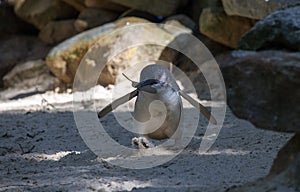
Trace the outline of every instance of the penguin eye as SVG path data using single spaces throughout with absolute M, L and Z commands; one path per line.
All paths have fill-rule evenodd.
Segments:
M 164 83 L 156 79 L 147 79 L 147 80 L 140 82 L 137 86 L 137 88 L 139 88 L 149 85 L 151 85 L 149 86 L 161 83 Z

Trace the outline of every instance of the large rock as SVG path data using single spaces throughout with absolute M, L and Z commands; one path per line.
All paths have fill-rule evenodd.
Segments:
M 199 19 L 200 16 L 203 9 L 207 8 L 218 7 L 222 7 L 222 3 L 221 0 L 191 0 L 193 1 L 189 1 L 187 5 L 183 11 L 186 14 L 191 17 L 194 21 L 198 23 Z
M 16 34 L 32 34 L 37 33 L 37 31 L 34 26 L 33 26 L 17 17 L 14 12 L 13 7 L 5 2 L 5 1 L 0 3 L 0 36 Z
M 63 0 L 64 2 L 71 6 L 75 9 L 80 12 L 84 10 L 85 9 L 84 0 L 78 0 L 80 1 L 76 0 Z
M 178 14 L 180 15 L 174 15 L 167 18 L 163 21 L 164 24 L 171 25 L 175 25 L 175 26 L 179 25 L 183 25 L 188 28 L 195 32 L 197 29 L 197 25 L 192 19 L 187 16 L 183 14 Z
M 112 2 L 131 8 L 139 10 L 148 12 L 158 16 L 168 16 L 172 15 L 176 13 L 178 9 L 185 5 L 187 2 L 187 0 L 163 0 L 165 1 L 157 0 L 110 0 Z
M 46 65 L 45 61 L 40 59 L 38 60 L 28 61 L 24 63 L 21 63 L 17 65 L 7 74 L 3 77 L 4 86 L 7 88 L 32 89 L 31 88 L 39 89 L 37 90 L 41 91 L 45 91 L 49 89 L 53 89 L 55 83 L 58 83 L 57 79 L 52 75 L 51 74 L 49 69 Z
M 128 48 L 129 45 L 137 39 L 141 41 L 143 39 L 147 41 L 151 39 L 157 39 L 163 41 L 172 41 L 175 35 L 168 31 L 155 25 L 140 26 L 139 31 L 133 31 L 129 26 L 134 23 L 148 23 L 147 20 L 136 18 L 123 18 L 114 23 L 110 23 L 102 26 L 82 33 L 64 42 L 53 49 L 48 55 L 46 60 L 47 64 L 51 70 L 58 78 L 67 83 L 72 83 L 79 64 L 86 52 L 97 42 L 97 48 L 104 51 L 105 54 L 96 56 L 102 61 L 89 61 L 86 63 L 92 67 L 83 74 L 79 73 L 82 81 L 89 81 L 88 72 L 94 70 L 95 64 L 106 64 L 99 78 L 99 83 L 103 85 L 111 84 L 115 83 L 116 77 L 129 66 L 136 64 L 142 61 L 157 60 L 164 48 L 163 46 L 147 45 L 142 45 L 138 47 L 134 47 Z M 124 30 L 120 33 L 113 33 L 118 29 L 122 28 L 126 26 L 128 30 Z M 122 52 L 117 55 L 113 55 L 122 47 L 125 48 Z M 190 30 L 186 29 L 181 31 L 190 32 Z M 107 34 L 110 34 L 109 38 L 105 38 Z
M 222 0 L 223 6 L 227 15 L 234 15 L 244 17 L 246 17 L 259 20 L 265 18 L 266 16 L 279 9 L 287 7 L 292 5 L 299 4 L 299 0 L 250 0 L 252 1 L 246 0 Z
M 13 99 L 39 92 L 43 92 L 48 90 L 53 89 L 59 84 L 58 80 L 52 75 L 51 76 L 50 71 L 43 60 L 34 60 L 16 65 L 8 74 L 3 77 L 4 85 L 6 89 L 3 91 L 1 93 L 0 99 Z
M 119 15 L 118 13 L 101 9 L 91 8 L 86 8 L 79 14 L 78 18 L 75 23 L 75 26 L 77 31 L 81 31 L 89 29 L 102 25 L 106 23 L 111 22 L 116 19 Z
M 45 57 L 50 48 L 43 43 L 38 39 L 36 37 L 28 36 L 10 36 L 12 37 L 8 37 L 1 39 L 0 40 L 0 45 L 1 43 L 0 50 L 1 55 L 0 58 L 0 82 L 2 81 L 2 77 L 10 71 L 16 64 L 31 60 L 39 59 Z
M 61 80 L 66 83 L 72 83 L 78 66 L 81 60 L 90 47 L 102 37 L 106 33 L 111 32 L 115 28 L 115 24 L 108 24 L 100 27 L 89 30 L 79 34 L 63 42 L 52 49 L 49 53 L 46 59 L 46 63 L 55 76 Z
M 34 78 L 44 74 L 45 73 L 50 72 L 45 63 L 43 60 L 37 60 L 33 61 L 30 61 L 20 64 L 16 66 L 6 75 L 5 75 L 3 79 L 5 87 L 13 87 L 19 84 L 25 83 L 23 82 L 27 79 L 29 79 Z
M 218 58 L 226 85 L 228 96 L 228 103 L 234 114 L 239 117 L 250 121 L 258 127 L 275 131 L 290 132 L 296 132 L 295 136 L 281 149 L 272 165 L 269 175 L 256 181 L 239 186 L 233 187 L 225 191 L 232 192 L 259 192 L 272 191 L 276 192 L 287 191 L 300 191 L 300 122 L 299 120 L 300 108 L 299 104 L 300 100 L 300 92 L 299 88 L 300 82 L 300 52 L 291 53 L 278 51 L 263 51 L 259 52 L 247 51 L 234 51 L 229 54 Z
M 35 26 L 39 29 L 41 29 L 47 25 L 50 21 L 54 20 L 71 18 L 76 16 L 76 10 L 62 1 L 60 0 L 17 0 L 15 4 L 15 12 L 19 17 Z
M 75 20 L 73 19 L 69 20 L 53 21 L 52 21 L 48 23 L 45 27 L 43 27 L 39 34 L 39 38 L 46 43 L 51 44 L 53 44 L 61 42 L 75 35 L 81 31 L 78 31 L 75 26 Z
M 232 48 L 238 48 L 238 42 L 242 35 L 247 31 L 255 24 L 255 20 L 240 17 L 236 16 L 230 16 L 226 15 L 226 14 L 222 8 L 207 8 L 202 11 L 199 22 L 200 30 L 201 33 L 218 42 Z
M 228 104 L 236 116 L 249 120 L 258 127 L 277 131 L 290 132 L 300 132 L 300 123 L 299 119 L 300 109 L 300 61 L 300 53 L 290 53 L 278 51 L 264 51 L 260 52 L 244 51 L 232 51 L 229 55 L 218 58 L 226 85 L 228 97 Z
M 90 8 L 97 8 L 113 11 L 120 13 L 124 12 L 124 11 L 128 10 L 128 7 L 120 5 L 121 4 L 114 3 L 108 0 L 84 0 L 85 5 Z
M 273 177 L 281 173 L 290 169 L 289 171 L 296 170 L 293 174 L 295 179 L 300 177 L 300 167 L 296 168 L 295 166 L 297 161 L 298 166 L 299 164 L 300 166 L 300 133 L 296 133 L 291 139 L 279 152 L 277 156 L 274 161 L 269 174 L 269 177 Z M 298 187 L 300 187 L 300 180 L 298 179 Z
M 277 11 L 273 13 L 268 16 L 263 20 L 259 21 L 255 26 L 242 37 L 239 43 L 239 48 L 249 50 L 255 50 L 267 48 L 276 48 L 292 50 L 300 51 L 300 5 L 295 7 L 288 8 L 281 10 Z
M 135 17 L 142 18 L 154 23 L 160 23 L 163 19 L 163 17 L 158 17 L 148 12 L 143 11 L 134 9 L 130 9 L 122 13 L 119 17 L 119 18 L 128 17 Z
M 171 42 L 168 45 L 162 52 L 159 58 L 159 60 L 165 61 L 173 64 L 185 73 L 189 78 L 192 82 L 196 90 L 198 97 L 202 100 L 211 100 L 212 97 L 219 100 L 224 100 L 226 96 L 222 90 L 221 86 L 215 73 L 211 73 L 207 71 L 212 71 L 216 72 L 219 69 L 217 65 L 213 65 L 210 56 L 204 49 L 204 47 L 209 49 L 213 54 L 217 55 L 223 52 L 227 52 L 229 48 L 221 45 L 213 41 L 202 35 L 197 38 L 207 46 L 203 45 L 203 49 L 201 49 L 201 42 L 200 44 L 192 38 L 188 32 L 178 34 L 178 30 L 169 30 L 168 27 L 165 27 L 167 31 L 176 35 L 175 39 Z M 190 58 L 186 55 L 179 50 L 185 50 L 190 54 Z M 171 47 L 179 47 L 180 47 L 178 52 Z M 206 74 L 206 76 L 203 75 L 203 71 L 206 71 Z M 197 65 L 202 65 L 200 70 Z M 207 80 L 209 81 L 210 86 L 209 88 Z M 179 27 L 179 24 L 174 26 Z M 173 22 L 168 24 L 174 24 Z M 197 62 L 196 66 L 195 62 Z
M 268 176 L 266 177 L 250 183 L 248 183 L 242 186 L 236 187 L 226 190 L 228 192 L 264 192 L 268 191 L 277 192 L 295 192 L 300 191 L 300 134 L 298 133 L 280 150 L 273 164 L 270 172 Z

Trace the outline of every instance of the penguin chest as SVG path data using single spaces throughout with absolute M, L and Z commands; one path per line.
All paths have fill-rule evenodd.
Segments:
M 182 106 L 182 102 L 180 97 L 177 92 L 170 92 L 166 93 L 164 92 L 160 93 L 152 94 L 145 92 L 139 92 L 135 105 L 134 113 L 134 117 L 137 122 L 141 122 L 136 125 L 139 132 L 153 139 L 166 139 L 171 137 L 176 131 L 179 125 L 181 114 Z

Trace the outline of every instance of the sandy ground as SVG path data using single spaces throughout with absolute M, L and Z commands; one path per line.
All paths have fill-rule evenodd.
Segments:
M 199 155 L 198 150 L 204 132 L 203 125 L 205 120 L 200 118 L 199 126 L 196 133 L 191 142 L 182 153 L 169 162 L 153 168 L 137 170 L 127 169 L 112 165 L 92 153 L 81 138 L 76 127 L 72 110 L 72 94 L 56 94 L 51 91 L 44 94 L 38 94 L 17 100 L 6 101 L 0 102 L 0 191 L 131 191 L 223 191 L 230 186 L 239 185 L 266 175 L 271 167 L 272 161 L 281 147 L 282 147 L 292 135 L 256 129 L 251 123 L 237 118 L 227 109 L 224 125 L 215 143 L 207 153 Z M 107 131 L 117 141 L 125 145 L 130 145 L 133 134 L 121 129 L 111 113 L 101 122 L 111 128 Z M 103 93 L 99 103 L 103 106 L 108 93 L 101 89 Z

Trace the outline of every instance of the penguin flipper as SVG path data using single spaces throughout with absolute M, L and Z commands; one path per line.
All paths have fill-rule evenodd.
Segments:
M 98 114 L 98 118 L 102 118 L 103 117 L 110 112 L 119 106 L 125 103 L 130 100 L 136 96 L 137 96 L 138 92 L 137 89 L 117 99 L 102 109 Z
M 202 104 L 195 100 L 186 93 L 183 91 L 179 91 L 179 94 L 191 104 L 196 108 L 198 108 L 203 115 L 212 123 L 216 125 L 217 123 L 216 119 L 214 117 Z

